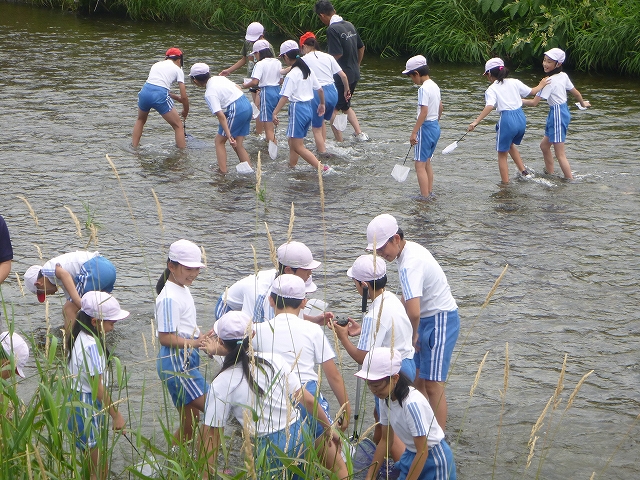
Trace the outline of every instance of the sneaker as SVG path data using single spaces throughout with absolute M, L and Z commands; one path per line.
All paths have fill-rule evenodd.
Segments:
M 322 171 L 323 176 L 335 174 L 338 172 L 330 166 L 328 165 L 324 165 L 323 168 L 323 173 Z
M 356 135 L 354 132 L 353 136 L 356 140 L 361 142 L 365 142 L 370 140 L 370 138 L 365 132 L 361 132 L 361 133 Z

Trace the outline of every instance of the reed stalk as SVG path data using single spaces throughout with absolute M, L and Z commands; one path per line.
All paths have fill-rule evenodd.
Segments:
M 506 396 L 508 386 L 509 370 L 509 356 L 508 341 L 505 346 L 505 362 L 503 380 L 503 389 L 499 391 L 501 399 L 501 407 L 499 420 L 497 432 L 496 445 L 493 464 L 492 479 L 495 478 L 496 471 L 497 465 L 497 460 L 503 420 Z

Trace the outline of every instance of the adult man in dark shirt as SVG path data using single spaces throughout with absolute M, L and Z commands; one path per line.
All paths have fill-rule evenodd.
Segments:
M 344 88 L 340 79 L 334 76 L 336 87 L 338 91 L 338 102 L 335 108 L 334 115 L 339 110 L 347 114 L 347 119 L 354 129 L 354 137 L 361 142 L 369 140 L 368 135 L 361 130 L 356 114 L 351 107 L 350 100 L 360 76 L 360 66 L 364 53 L 365 47 L 354 26 L 349 22 L 343 20 L 336 12 L 332 4 L 327 0 L 318 0 L 315 5 L 315 11 L 322 23 L 327 26 L 327 41 L 328 53 L 334 56 L 347 76 L 350 90 L 345 96 Z M 337 141 L 343 141 L 342 133 L 334 127 L 332 118 L 332 129 Z
M 11 270 L 13 256 L 13 252 L 9 232 L 6 224 L 2 216 L 0 214 L 0 284 L 7 278 Z

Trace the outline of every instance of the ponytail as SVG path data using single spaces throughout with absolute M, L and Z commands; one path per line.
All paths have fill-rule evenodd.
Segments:
M 167 262 L 167 266 L 159 278 L 156 284 L 156 294 L 160 294 L 164 287 L 171 273 L 171 272 L 168 267 L 170 263 L 174 265 L 175 266 L 179 265 L 179 263 L 168 259 Z
M 290 67 L 293 68 L 298 67 L 302 71 L 304 79 L 307 79 L 311 72 L 308 66 L 300 57 L 300 49 L 295 49 L 289 51 L 284 54 L 291 60 L 295 60 L 294 64 Z
M 490 75 L 494 78 L 499 82 L 502 83 L 504 79 L 508 76 L 509 72 L 509 70 L 505 67 L 501 66 L 499 67 L 495 67 L 489 70 Z
M 223 364 L 218 375 L 227 369 L 233 367 L 238 364 L 242 366 L 243 375 L 247 380 L 249 385 L 255 394 L 259 396 L 264 396 L 265 392 L 256 381 L 251 372 L 250 363 L 251 359 L 248 353 L 250 340 L 248 336 L 243 339 L 233 340 L 221 340 L 225 347 L 229 352 L 224 358 Z M 268 367 L 272 373 L 276 372 L 271 364 L 258 356 L 254 356 L 255 366 L 266 374 L 264 367 Z

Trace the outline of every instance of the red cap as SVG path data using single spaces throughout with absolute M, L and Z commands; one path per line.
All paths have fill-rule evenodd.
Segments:
M 42 303 L 45 301 L 46 297 L 45 291 L 39 290 L 37 292 L 37 298 L 40 303 Z
M 167 57 L 179 57 L 183 55 L 183 53 L 180 49 L 173 47 L 169 49 L 168 49 L 165 55 Z
M 300 38 L 300 45 L 301 47 L 304 45 L 305 41 L 311 38 L 315 39 L 316 37 L 314 33 L 312 32 L 305 32 Z

